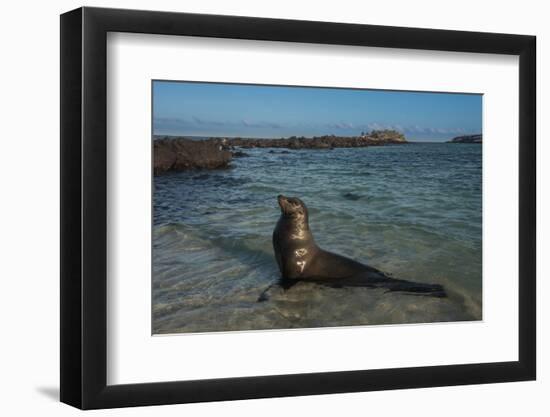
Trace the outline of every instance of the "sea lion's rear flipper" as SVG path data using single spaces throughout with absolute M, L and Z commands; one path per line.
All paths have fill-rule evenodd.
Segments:
M 447 297 L 445 290 L 442 285 L 438 284 L 430 284 L 406 281 L 404 280 L 392 280 L 387 283 L 383 288 L 387 288 L 387 292 L 401 292 L 414 295 L 419 295 L 443 298 Z
M 445 298 L 447 295 L 442 285 L 436 284 L 429 284 L 409 281 L 391 278 L 378 271 L 376 274 L 360 275 L 352 277 L 335 280 L 317 279 L 311 280 L 315 283 L 333 288 L 373 288 L 386 289 L 386 292 L 400 292 L 412 295 L 433 296 L 431 297 Z

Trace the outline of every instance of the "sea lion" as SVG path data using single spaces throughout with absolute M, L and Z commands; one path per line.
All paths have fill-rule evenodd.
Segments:
M 279 195 L 278 202 L 282 213 L 273 232 L 273 244 L 275 255 L 281 274 L 281 284 L 283 288 L 287 288 L 300 281 L 307 281 L 331 287 L 362 287 L 383 288 L 389 291 L 397 291 L 420 295 L 427 295 L 437 297 L 447 297 L 442 285 L 419 283 L 393 278 L 374 268 L 340 255 L 323 250 L 315 242 L 308 223 L 308 211 L 306 205 L 298 198 Z

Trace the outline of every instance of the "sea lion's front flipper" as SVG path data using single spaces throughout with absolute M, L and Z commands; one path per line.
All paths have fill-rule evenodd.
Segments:
M 262 291 L 257 300 L 257 302 L 261 302 L 266 301 L 270 299 L 269 293 L 272 288 L 278 287 L 284 291 L 288 290 L 299 282 L 299 280 L 285 279 L 279 279 L 279 280 L 269 285 L 266 289 Z
M 271 283 L 267 288 L 262 291 L 257 300 L 257 302 L 263 302 L 269 300 L 269 298 L 270 298 L 268 293 L 269 291 L 276 283 Z
M 278 283 L 285 291 L 290 289 L 291 288 L 299 282 L 299 280 L 295 279 L 280 279 Z

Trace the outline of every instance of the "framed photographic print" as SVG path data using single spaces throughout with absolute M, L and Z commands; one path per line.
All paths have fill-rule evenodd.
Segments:
M 82 8 L 61 15 L 61 401 L 85 409 L 531 380 L 536 376 L 535 257 L 535 37 L 529 36 L 228 16 L 89 8 Z

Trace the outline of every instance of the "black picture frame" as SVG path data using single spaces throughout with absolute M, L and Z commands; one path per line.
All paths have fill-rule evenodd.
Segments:
M 83 7 L 61 15 L 61 348 L 61 401 L 82 409 L 89 409 L 290 396 L 534 380 L 536 376 L 536 198 L 536 38 L 532 36 L 274 19 L 96 8 Z M 107 303 L 107 180 L 106 41 L 108 32 L 120 32 L 345 45 L 517 55 L 519 62 L 519 361 L 505 362 L 265 376 L 119 385 L 107 385 Z

